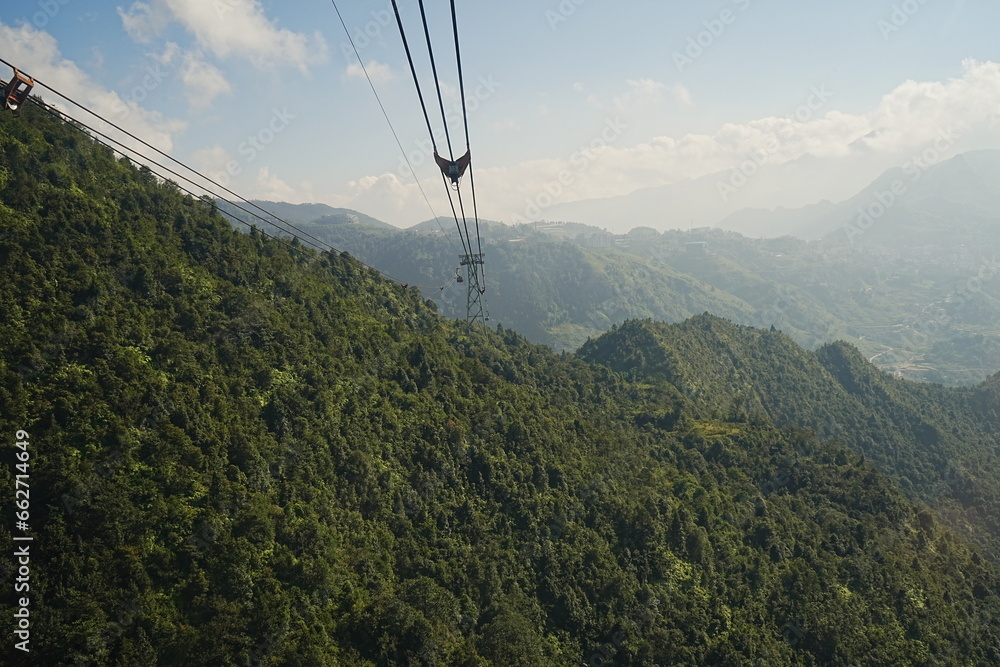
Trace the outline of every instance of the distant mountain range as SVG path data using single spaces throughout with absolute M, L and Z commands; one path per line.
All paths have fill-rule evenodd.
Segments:
M 271 213 L 271 220 L 275 222 L 284 221 L 300 227 L 326 227 L 355 224 L 378 229 L 398 229 L 392 225 L 355 210 L 334 207 L 320 203 L 295 204 L 260 200 L 251 200 L 251 204 Z M 242 220 L 259 225 L 259 221 L 238 208 L 218 200 L 219 208 Z M 245 206 L 243 208 L 259 212 L 251 207 Z
M 895 243 L 904 237 L 912 244 L 948 242 L 967 233 L 970 242 L 992 232 L 1000 202 L 1000 151 L 992 150 L 965 153 L 930 166 L 911 159 L 879 175 L 869 173 L 860 160 L 849 158 L 822 160 L 808 156 L 779 166 L 762 166 L 743 188 L 732 188 L 731 173 L 722 173 L 657 188 L 642 189 L 625 196 L 556 205 L 544 212 L 552 220 L 573 220 L 620 232 L 642 225 L 658 228 L 718 227 L 753 237 L 763 236 L 771 238 L 790 235 L 808 240 L 825 238 L 855 243 Z M 857 185 L 854 191 L 839 190 L 844 199 L 837 203 L 831 202 L 829 181 L 855 169 L 851 182 Z M 787 206 L 775 208 L 767 202 L 788 201 Z
M 953 244 L 958 240 L 967 244 L 997 239 L 997 223 L 1000 219 L 1000 151 L 991 150 L 965 153 L 925 169 L 914 163 L 888 171 L 855 196 L 838 204 L 824 202 L 796 209 L 779 209 L 775 211 L 748 209 L 729 216 L 719 224 L 721 228 L 739 230 L 768 230 L 777 235 L 786 234 L 803 238 L 896 246 L 901 245 Z
M 7 497 L 24 490 L 18 508 L 31 507 L 0 527 L 0 539 L 12 549 L 0 567 L 23 581 L 14 610 L 27 659 L 12 640 L 0 648 L 0 665 L 268 665 L 573 667 L 579 665 L 1000 665 L 1000 415 L 1000 376 L 961 390 L 889 378 L 845 342 L 805 351 L 784 334 L 702 314 L 675 325 L 633 320 L 608 328 L 623 312 L 746 309 L 717 282 L 759 300 L 748 279 L 783 281 L 845 300 L 876 301 L 882 285 L 859 291 L 879 255 L 854 250 L 844 271 L 795 239 L 754 242 L 733 234 L 635 234 L 633 250 L 662 250 L 650 264 L 621 247 L 583 247 L 513 227 L 489 248 L 491 293 L 528 323 L 612 329 L 566 355 L 530 343 L 506 327 L 475 327 L 438 316 L 426 292 L 385 279 L 339 253 L 320 253 L 233 230 L 215 207 L 128 163 L 59 117 L 28 104 L 19 115 L 0 114 L 0 430 L 7 435 Z M 380 253 L 386 269 L 431 278 L 454 267 L 453 241 L 434 234 L 374 229 L 353 212 L 271 206 L 313 230 L 354 240 L 350 252 Z M 788 292 L 771 305 L 793 315 L 809 306 Z M 802 272 L 785 260 L 796 247 Z
M 765 242 L 730 232 L 700 228 L 690 232 L 662 232 L 635 225 L 630 233 L 619 236 L 585 223 L 537 223 L 515 226 L 480 220 L 488 277 L 487 307 L 495 324 L 511 327 L 535 341 L 569 351 L 627 319 L 648 317 L 673 323 L 706 311 L 746 324 L 782 330 L 808 349 L 838 340 L 850 340 L 884 370 L 914 378 L 953 384 L 975 384 L 1000 368 L 1000 264 L 995 260 L 1000 243 L 997 227 L 1000 204 L 1000 151 L 969 152 L 927 168 L 908 163 L 885 173 L 847 201 L 776 210 L 747 209 L 728 216 L 722 225 L 775 238 Z M 322 205 L 258 202 L 275 215 L 411 285 L 419 285 L 447 317 L 465 317 L 465 292 L 455 278 L 461 252 L 453 219 L 427 220 L 405 231 L 359 212 Z M 234 209 L 234 215 L 274 233 L 282 233 Z M 657 192 L 649 191 L 629 199 L 632 204 Z M 817 239 L 805 242 L 788 236 Z

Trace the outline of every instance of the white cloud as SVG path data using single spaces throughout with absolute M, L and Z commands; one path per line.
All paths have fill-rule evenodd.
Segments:
M 909 149 L 933 140 L 941 130 L 953 129 L 958 131 L 994 114 L 1000 106 L 1000 63 L 965 60 L 963 64 L 963 76 L 946 82 L 925 82 L 907 81 L 883 98 L 881 103 L 869 117 L 870 131 L 860 142 L 867 149 L 883 152 Z
M 157 2 L 152 5 L 142 2 L 136 2 L 127 10 L 118 6 L 117 10 L 126 31 L 133 40 L 146 44 L 151 43 L 153 39 L 160 36 L 170 22 L 170 16 L 165 4 Z
M 187 53 L 184 57 L 184 61 L 181 73 L 182 79 L 185 85 L 185 94 L 188 102 L 192 109 L 203 109 L 209 106 L 217 96 L 231 92 L 232 88 L 219 69 L 202 59 L 200 53 Z
M 177 57 L 182 55 L 183 51 L 179 45 L 173 42 L 167 42 L 164 47 L 163 52 L 159 54 L 151 54 L 151 57 L 162 64 L 169 65 L 173 63 Z
M 659 104 L 663 99 L 662 93 L 665 87 L 662 83 L 649 79 L 627 80 L 629 89 L 625 94 L 614 99 L 613 107 L 616 111 L 621 112 L 633 111 L 637 108 L 653 106 Z
M 134 102 L 100 86 L 77 64 L 62 57 L 55 39 L 49 34 L 26 24 L 13 28 L 0 22 L 0 50 L 7 59 L 18 64 L 25 72 L 74 99 L 100 115 L 116 123 L 160 149 L 169 153 L 174 147 L 174 135 L 187 127 L 185 122 L 166 118 L 159 113 L 146 110 Z M 98 121 L 73 105 L 57 97 L 38 84 L 33 92 L 42 96 L 45 101 L 90 124 L 125 144 L 149 152 L 133 141 L 124 137 L 120 133 Z
M 501 121 L 494 122 L 490 126 L 494 131 L 503 132 L 519 131 L 523 128 L 512 118 L 508 118 Z
M 90 68 L 94 70 L 102 71 L 106 64 L 106 57 L 103 51 L 99 47 L 95 46 L 89 49 L 88 52 L 91 56 L 89 64 Z
M 384 174 L 380 176 L 367 176 L 346 184 L 346 192 L 335 196 L 328 201 L 330 205 L 363 211 L 379 219 L 401 226 L 410 226 L 421 220 L 433 217 L 415 183 L 404 183 L 394 174 Z M 426 190 L 436 213 L 443 216 L 447 207 L 443 194 L 438 195 L 438 188 Z
M 211 177 L 215 180 L 219 180 L 226 169 L 227 164 L 234 161 L 233 156 L 223 147 L 219 144 L 196 151 L 192 157 L 191 163 L 201 172 Z
M 135 2 L 126 10 L 118 9 L 126 30 L 135 40 L 146 43 L 161 35 L 170 22 L 176 21 L 196 37 L 199 47 L 219 58 L 235 57 L 246 59 L 263 70 L 290 63 L 304 72 L 310 65 L 325 61 L 327 56 L 327 45 L 321 34 L 306 35 L 277 27 L 266 15 L 259 0 L 151 0 L 151 3 Z
M 475 175 L 482 216 L 514 223 L 525 218 L 529 203 L 544 202 L 538 217 L 545 218 L 546 206 L 586 199 L 624 195 L 642 188 L 654 187 L 729 171 L 763 150 L 770 165 L 778 165 L 810 155 L 820 158 L 871 157 L 863 163 L 869 174 L 900 165 L 909 156 L 927 148 L 942 131 L 950 130 L 973 137 L 983 136 L 991 122 L 995 124 L 1000 102 L 1000 63 L 967 61 L 959 78 L 943 82 L 905 82 L 883 97 L 872 110 L 864 113 L 847 113 L 836 109 L 836 95 L 819 87 L 810 102 L 791 116 L 761 118 L 747 123 L 728 123 L 710 133 L 652 137 L 638 144 L 628 145 L 607 127 L 596 127 L 592 136 L 578 144 L 582 151 L 556 158 L 528 161 L 508 167 L 489 167 L 480 162 Z M 336 200 L 336 205 L 359 209 L 400 225 L 426 218 L 426 207 L 415 185 L 389 174 L 354 180 Z M 683 103 L 684 91 L 648 81 L 634 81 L 629 92 L 636 100 L 667 92 Z M 431 188 L 427 190 L 438 213 L 446 209 Z M 981 147 L 977 145 L 956 145 L 955 152 Z
M 300 201 L 301 197 L 297 190 L 274 174 L 267 167 L 263 167 L 258 170 L 257 183 L 258 188 L 255 191 L 254 197 L 269 201 L 279 201 L 296 203 Z
M 364 67 L 359 63 L 353 63 L 347 66 L 345 73 L 345 79 L 355 79 L 366 80 L 365 69 L 367 67 L 367 72 L 373 83 L 379 84 L 391 81 L 395 76 L 390 66 L 373 60 Z
M 965 61 L 962 77 L 943 82 L 905 82 L 886 95 L 869 113 L 849 114 L 835 109 L 836 96 L 820 88 L 811 100 L 814 110 L 804 106 L 796 117 L 766 117 L 746 123 L 724 125 L 711 134 L 693 134 L 677 137 L 655 137 L 637 145 L 621 146 L 614 143 L 595 151 L 586 160 L 580 153 L 560 159 L 526 162 L 509 169 L 478 169 L 477 184 L 482 183 L 483 192 L 502 192 L 509 203 L 500 209 L 506 220 L 526 210 L 526 202 L 544 198 L 545 185 L 558 184 L 560 173 L 572 175 L 569 185 L 560 185 L 557 203 L 621 195 L 646 187 L 653 187 L 728 171 L 754 155 L 766 155 L 768 164 L 781 164 L 810 154 L 823 159 L 870 153 L 873 167 L 880 170 L 901 164 L 900 158 L 921 151 L 949 128 L 960 134 L 986 128 L 1000 106 L 1000 63 Z M 631 91 L 617 101 L 648 99 L 660 90 L 653 81 L 630 81 Z M 684 91 L 671 90 L 680 100 Z M 601 144 L 598 131 L 593 138 Z
M 678 102 L 684 106 L 693 106 L 694 102 L 690 91 L 682 84 L 679 83 L 667 89 L 674 95 Z
M 619 96 L 614 97 L 610 103 L 593 94 L 588 95 L 587 100 L 588 105 L 603 111 L 612 111 L 616 113 L 632 113 L 639 110 L 648 110 L 661 104 L 664 100 L 664 91 L 672 92 L 680 100 L 684 95 L 690 102 L 690 95 L 683 86 L 679 85 L 669 88 L 662 83 L 651 79 L 626 80 L 627 90 Z
M 633 94 L 638 97 L 656 97 L 665 86 L 661 83 L 650 79 L 641 79 L 639 80 L 628 80 L 627 82 Z

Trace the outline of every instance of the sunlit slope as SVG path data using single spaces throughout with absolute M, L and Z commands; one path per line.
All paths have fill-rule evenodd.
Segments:
M 995 430 L 986 426 L 994 408 L 985 397 L 993 383 L 968 390 L 896 380 L 873 367 L 850 345 L 843 343 L 828 344 L 813 352 L 802 349 L 784 334 L 737 325 L 706 314 L 677 325 L 633 321 L 584 346 L 578 355 L 587 361 L 605 364 L 628 377 L 663 379 L 681 390 L 707 415 L 719 418 L 759 418 L 782 426 L 808 428 L 823 437 L 839 439 L 897 480 L 909 495 L 939 509 L 954 527 L 996 554 L 1000 554 L 1000 462 Z
M 35 665 L 387 665 L 772 664 L 994 664 L 999 660 L 998 571 L 931 512 L 909 503 L 891 480 L 842 446 L 738 412 L 716 420 L 703 413 L 711 398 L 690 399 L 669 383 L 628 377 L 534 345 L 507 331 L 469 331 L 443 318 L 413 290 L 388 282 L 339 255 L 317 255 L 232 230 L 207 201 L 190 199 L 96 146 L 73 129 L 28 109 L 0 121 L 0 431 L 28 430 L 31 442 L 31 606 Z M 12 477 L 0 481 L 5 498 L 14 498 Z M 11 524 L 2 523 L 0 537 L 9 545 Z M 16 664 L 7 641 L 2 662 Z

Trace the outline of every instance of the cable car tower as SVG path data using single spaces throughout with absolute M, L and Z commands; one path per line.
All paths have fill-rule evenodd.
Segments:
M 482 287 L 480 277 L 482 273 L 484 262 L 484 257 L 483 253 L 460 255 L 460 266 L 466 267 L 467 281 L 467 315 L 466 320 L 471 326 L 478 321 L 484 328 L 489 318 L 485 313 L 483 303 L 483 295 L 485 291 Z
M 434 160 L 440 169 L 463 250 L 455 282 L 465 282 L 467 290 L 467 322 L 470 326 L 478 322 L 484 327 L 489 319 L 483 304 L 486 282 L 472 159 L 468 111 L 464 82 L 455 0 L 450 3 L 458 84 L 462 106 L 462 116 L 466 145 L 466 152 L 459 157 L 454 149 L 442 93 L 442 81 L 439 76 L 423 0 L 418 1 L 425 40 L 447 148 L 445 155 L 439 153 L 436 135 L 431 122 L 428 109 L 398 6 L 397 0 L 390 0 L 433 150 Z M 467 172 L 472 200 L 472 216 L 467 216 L 460 183 Z M 466 268 L 465 280 L 461 274 L 461 266 Z M 470 231 L 470 219 L 475 223 Z

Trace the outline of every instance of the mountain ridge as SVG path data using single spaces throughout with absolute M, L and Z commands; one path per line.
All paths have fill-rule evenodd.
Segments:
M 884 472 L 901 481 L 912 498 L 949 513 L 952 526 L 961 531 L 965 525 L 977 525 L 966 537 L 982 537 L 981 545 L 1000 557 L 1000 473 L 1000 458 L 994 444 L 995 433 L 981 426 L 991 413 L 983 396 L 994 387 L 998 376 L 973 388 L 961 389 L 932 385 L 920 385 L 890 377 L 874 368 L 853 346 L 842 342 L 827 344 L 813 352 L 804 350 L 781 332 L 753 329 L 705 314 L 675 325 L 634 320 L 583 346 L 578 355 L 589 362 L 600 363 L 629 377 L 664 379 L 701 407 L 705 417 L 729 419 L 760 418 L 780 426 L 810 428 L 825 438 L 837 439 L 877 464 Z
M 318 253 L 254 233 L 237 233 L 209 201 L 183 196 L 173 184 L 129 163 L 70 126 L 28 107 L 18 116 L 0 115 L 0 309 L 0 430 L 30 434 L 32 660 L 42 664 L 290 665 L 565 666 L 613 662 L 629 664 L 919 664 L 937 660 L 988 666 L 1000 658 L 1000 571 L 930 511 L 907 500 L 893 481 L 843 446 L 796 428 L 781 429 L 762 420 L 712 420 L 675 387 L 649 378 L 637 383 L 605 367 L 535 345 L 509 330 L 477 329 L 437 316 L 433 302 L 338 253 Z M 690 325 L 727 333 L 720 321 L 696 318 Z M 0 650 L 7 665 L 19 661 L 9 641 Z M 3 523 L 1 537 L 12 541 L 12 523 Z M 0 482 L 13 499 L 13 475 Z
M 736 188 L 736 198 L 753 191 L 778 192 L 785 188 L 799 189 L 804 193 L 792 201 L 760 206 L 753 202 L 729 203 L 732 195 L 720 196 L 719 185 L 730 183 L 730 172 L 724 172 L 656 188 L 645 188 L 624 196 L 554 206 L 545 212 L 547 217 L 580 221 L 625 232 L 623 225 L 647 225 L 659 229 L 709 226 L 737 232 L 748 236 L 773 238 L 789 234 L 807 240 L 829 238 L 856 223 L 860 212 L 879 202 L 877 194 L 892 193 L 892 184 L 897 181 L 904 187 L 903 208 L 941 204 L 925 193 L 925 185 L 932 180 L 939 197 L 950 202 L 953 215 L 955 208 L 980 218 L 995 210 L 1000 197 L 994 184 L 1000 171 L 1000 150 L 978 150 L 947 157 L 947 152 L 935 151 L 933 161 L 910 158 L 895 167 L 875 173 L 859 171 L 853 189 L 841 188 L 838 196 L 817 188 L 813 194 L 806 194 L 810 181 L 823 182 L 829 173 L 852 173 L 852 163 L 849 158 L 828 163 L 806 156 L 781 165 L 763 167 L 750 180 L 751 186 Z M 938 184 L 935 179 L 959 183 L 966 196 L 956 201 L 945 196 L 950 192 Z M 647 211 L 676 211 L 680 219 L 664 216 L 651 219 Z M 964 169 L 971 178 L 964 180 L 953 178 L 951 172 Z M 869 236 L 883 242 L 893 237 L 889 231 Z M 886 217 L 886 227 L 899 224 L 901 215 Z M 968 189 L 969 180 L 980 182 L 985 187 Z M 838 239 L 851 243 L 853 236 Z M 873 217 L 881 223 L 884 213 Z

